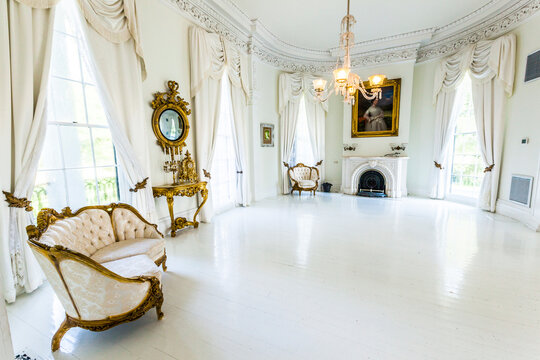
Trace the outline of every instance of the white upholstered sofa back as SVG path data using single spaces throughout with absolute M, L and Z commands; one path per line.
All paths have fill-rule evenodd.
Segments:
M 161 236 L 154 226 L 148 224 L 141 220 L 138 216 L 128 209 L 122 208 L 117 208 L 113 210 L 112 217 L 112 221 L 114 225 L 114 228 L 118 241 L 139 238 L 161 238 Z
M 84 255 L 90 256 L 103 247 L 115 242 L 115 238 L 109 214 L 105 210 L 97 209 L 89 209 L 83 211 L 76 216 L 58 220 L 47 228 L 46 232 L 40 237 L 40 242 L 50 246 L 61 245 Z

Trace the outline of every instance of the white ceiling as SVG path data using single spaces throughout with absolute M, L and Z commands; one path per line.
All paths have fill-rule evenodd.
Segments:
M 311 49 L 326 50 L 337 46 L 340 28 L 340 21 L 346 13 L 347 0 L 230 0 L 251 19 L 259 19 L 269 31 L 285 42 L 295 46 Z M 356 37 L 356 42 L 375 39 L 430 28 L 439 28 L 466 16 L 485 5 L 489 3 L 503 3 L 509 0 L 385 0 L 379 1 L 351 0 L 351 14 L 355 16 L 357 23 L 354 29 Z

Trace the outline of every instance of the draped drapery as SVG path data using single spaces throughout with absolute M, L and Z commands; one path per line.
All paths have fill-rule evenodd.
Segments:
M 440 184 L 446 180 L 440 175 L 441 170 L 437 164 L 442 165 L 438 160 L 442 161 L 438 149 L 442 149 L 445 137 L 442 133 L 452 133 L 455 122 L 456 96 L 448 95 L 454 92 L 468 69 L 471 77 L 474 109 L 478 140 L 483 161 L 485 166 L 484 175 L 479 197 L 479 208 L 494 212 L 497 197 L 502 156 L 502 148 L 504 125 L 505 94 L 511 97 L 514 84 L 516 40 L 515 35 L 509 34 L 494 40 L 482 41 L 470 46 L 466 50 L 445 59 L 441 62 L 435 75 L 434 92 L 434 100 L 437 105 L 436 130 L 434 161 L 435 169 L 433 179 L 432 197 L 443 198 L 445 194 L 444 187 Z
M 155 212 L 155 204 L 152 193 L 150 174 L 150 164 L 148 144 L 146 133 L 148 126 L 144 113 L 144 106 L 142 84 L 144 74 L 144 63 L 141 49 L 137 42 L 138 32 L 136 20 L 130 20 L 135 12 L 135 3 L 131 0 L 126 0 L 107 4 L 97 0 L 90 1 L 84 0 L 81 4 L 82 13 L 88 21 L 82 19 L 81 23 L 90 55 L 90 62 L 95 74 L 96 82 L 107 117 L 120 168 L 127 182 L 127 186 L 121 186 L 119 198 L 135 207 L 145 218 L 153 220 Z M 147 178 L 146 187 L 135 192 L 129 190 Z M 101 24 L 98 28 L 95 24 Z M 87 14 L 92 14 L 90 18 Z
M 191 73 L 191 94 L 193 101 L 194 124 L 196 139 L 196 154 L 198 166 L 199 176 L 204 179 L 203 170 L 211 170 L 219 121 L 219 114 L 223 72 L 227 72 L 230 83 L 233 118 L 233 137 L 235 152 L 237 176 L 237 204 L 245 206 L 249 204 L 250 194 L 249 195 L 250 184 L 247 156 L 248 121 L 247 107 L 249 95 L 249 68 L 247 55 L 218 34 L 210 33 L 199 27 L 190 27 Z M 214 212 L 212 202 L 212 191 L 209 191 L 209 199 L 207 204 L 201 211 L 201 220 L 207 222 L 211 221 Z
M 50 64 L 54 15 L 54 9 L 44 8 L 34 8 L 14 0 L 8 0 L 6 4 L 7 21 L 2 21 L 0 26 L 4 27 L 1 32 L 9 35 L 0 39 L 1 52 L 2 86 L 8 96 L 2 96 L 2 132 L 11 148 L 2 153 L 2 190 L 10 192 L 18 199 L 31 199 L 36 174 L 46 129 L 46 98 Z M 1 224 L 1 269 L 3 273 L 4 296 L 8 302 L 14 301 L 18 290 L 30 292 L 37 288 L 42 282 L 43 278 L 41 271 L 26 242 L 26 226 L 32 222 L 32 214 L 23 207 L 8 207 L 3 199 L 0 206 Z
M 46 131 L 47 84 L 49 77 L 54 20 L 54 7 L 60 0 L 9 0 L 4 4 L 7 17 L 0 22 L 4 36 L 0 37 L 2 88 L 9 97 L 2 97 L 2 132 L 7 145 L 1 161 L 7 175 L 2 177 L 2 190 L 12 193 L 15 199 L 31 199 Z M 92 29 L 95 34 L 88 37 L 93 42 L 99 42 L 97 34 L 111 46 L 106 50 L 94 46 L 97 52 L 106 51 L 102 60 L 96 59 L 96 67 L 103 72 L 101 86 L 107 108 L 114 143 L 125 169 L 129 169 L 132 161 L 121 153 L 134 155 L 133 148 L 145 154 L 140 142 L 144 134 L 135 139 L 132 135 L 134 126 L 141 133 L 139 125 L 143 123 L 141 78 L 144 74 L 144 64 L 140 47 L 134 0 L 122 0 L 111 3 L 105 0 L 80 0 L 79 4 Z M 1 241 L 0 270 L 3 274 L 3 293 L 8 302 L 14 301 L 18 291 L 31 292 L 41 284 L 43 279 L 42 273 L 26 243 L 26 226 L 34 221 L 28 207 L 8 207 L 6 202 L 0 201 L 0 231 Z M 153 213 L 153 200 L 149 191 L 143 191 L 131 202 L 146 214 Z M 129 176 L 129 170 L 125 170 L 130 179 L 140 181 L 145 178 L 142 170 L 137 176 Z M 125 49 L 119 52 L 113 49 L 111 43 Z M 128 150 L 128 142 L 138 145 Z M 113 78 L 121 79 L 114 84 Z M 128 102 L 126 96 L 132 97 Z M 131 108 L 137 104 L 139 108 Z
M 318 77 L 310 74 L 296 73 L 281 73 L 279 79 L 279 103 L 280 125 L 280 141 L 282 162 L 289 163 L 294 144 L 301 97 L 305 94 L 305 101 L 309 133 L 313 155 L 316 161 L 324 160 L 325 151 L 324 146 L 326 112 L 328 111 L 328 103 L 316 101 L 311 82 Z M 287 167 L 281 167 L 282 171 L 282 188 L 283 194 L 289 193 L 290 189 L 287 170 Z M 324 164 L 318 167 L 322 179 L 324 179 Z

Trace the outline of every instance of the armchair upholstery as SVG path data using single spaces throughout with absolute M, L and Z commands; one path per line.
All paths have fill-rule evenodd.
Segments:
M 164 241 L 156 226 L 147 222 L 134 208 L 125 204 L 112 204 L 107 206 L 91 206 L 83 208 L 74 213 L 67 207 L 60 214 L 52 209 L 42 209 L 38 215 L 37 226 L 27 226 L 29 244 L 54 291 L 57 295 L 66 312 L 66 318 L 52 339 L 52 351 L 58 350 L 63 335 L 73 326 L 95 331 L 102 331 L 122 323 L 135 320 L 152 308 L 156 308 L 158 319 L 162 318 L 161 306 L 163 301 L 161 286 L 161 273 L 157 265 L 162 265 L 165 271 L 166 259 Z
M 311 167 L 303 164 L 304 163 L 299 163 L 293 167 L 289 167 L 287 163 L 283 164 L 288 167 L 288 174 L 291 181 L 292 186 L 291 193 L 292 194 L 294 190 L 298 191 L 300 196 L 302 191 L 311 191 L 315 196 L 315 192 L 318 187 L 318 183 L 320 179 L 319 175 L 319 171 L 316 166 Z M 321 161 L 316 165 L 319 165 L 323 162 Z

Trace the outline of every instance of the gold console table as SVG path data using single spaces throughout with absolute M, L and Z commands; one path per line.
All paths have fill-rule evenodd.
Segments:
M 208 196 L 207 181 L 200 181 L 202 182 L 187 183 L 183 183 L 176 185 L 165 185 L 152 187 L 154 199 L 165 195 L 167 200 L 168 208 L 171 220 L 171 236 L 175 238 L 176 231 L 188 226 L 198 227 L 199 223 L 196 219 L 201 209 L 207 200 Z M 193 221 L 190 221 L 183 217 L 179 217 L 175 219 L 173 207 L 174 201 L 174 196 L 184 196 L 191 197 L 200 192 L 203 200 L 197 209 L 193 217 Z

